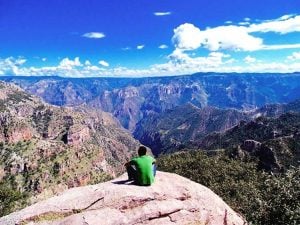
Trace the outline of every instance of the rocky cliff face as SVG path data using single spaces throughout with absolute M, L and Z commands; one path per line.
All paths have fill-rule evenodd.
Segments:
M 248 121 L 250 120 L 250 116 L 245 113 L 230 109 L 219 109 L 212 107 L 199 108 L 189 103 L 181 106 L 179 106 L 160 114 L 150 114 L 138 123 L 134 132 L 134 136 L 144 144 L 150 147 L 154 154 L 158 155 L 161 153 L 174 152 L 186 147 L 192 142 L 199 141 L 207 135 L 213 132 L 222 132 L 238 124 L 241 120 Z
M 91 78 L 71 79 L 55 77 L 36 77 L 32 78 L 20 77 L 0 77 L 0 79 L 11 81 L 19 85 L 31 93 L 42 97 L 46 102 L 57 105 L 65 105 L 72 106 L 86 103 L 93 107 L 98 108 L 111 113 L 120 121 L 123 126 L 131 131 L 135 129 L 135 124 L 150 113 L 160 113 L 173 108 L 190 102 L 198 107 L 211 106 L 219 108 L 231 108 L 248 110 L 268 104 L 273 103 L 283 103 L 291 101 L 300 97 L 299 93 L 300 85 L 300 74 L 229 74 L 201 73 L 187 76 L 148 78 L 133 79 L 119 78 Z
M 120 126 L 119 122 L 108 113 L 80 107 L 75 109 L 52 106 L 44 103 L 40 99 L 26 93 L 14 85 L 0 82 L 0 180 L 23 192 L 29 193 L 42 198 L 67 188 L 99 182 L 115 176 L 124 171 L 124 163 L 134 155 L 139 143 L 132 138 L 131 134 Z
M 248 122 L 242 121 L 236 126 L 223 133 L 217 133 L 208 135 L 203 139 L 195 143 L 199 147 L 203 149 L 227 149 L 231 151 L 233 156 L 240 157 L 244 157 L 250 154 L 250 155 L 258 158 L 260 165 L 263 169 L 275 171 L 283 170 L 292 166 L 299 166 L 300 154 L 300 137 L 299 133 L 300 127 L 300 113 L 296 112 L 287 112 L 276 118 L 260 117 L 253 121 Z
M 22 210 L 11 214 L 0 219 L 0 224 L 10 225 L 21 224 L 53 224 L 51 225 L 65 224 L 80 225 L 85 224 L 94 225 L 103 224 L 107 225 L 126 224 L 161 224 L 165 225 L 172 224 L 201 224 L 214 225 L 218 224 L 237 225 L 243 225 L 247 224 L 245 220 L 235 212 L 215 194 L 209 189 L 201 185 L 174 174 L 158 172 L 155 183 L 149 187 L 141 187 L 129 184 L 124 181 L 125 175 L 114 180 L 108 182 L 95 185 L 71 189 L 59 195 L 33 205 Z

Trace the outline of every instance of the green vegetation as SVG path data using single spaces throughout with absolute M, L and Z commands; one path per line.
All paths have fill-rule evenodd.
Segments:
M 1 217 L 13 211 L 17 208 L 24 206 L 24 205 L 26 202 L 28 196 L 25 194 L 23 194 L 19 191 L 13 189 L 11 185 L 10 185 L 6 182 L 2 181 L 1 183 L 0 181 L 0 217 Z
M 12 102 L 15 104 L 16 104 L 20 102 L 25 102 L 27 100 L 31 100 L 31 96 L 28 94 L 24 92 L 18 91 L 8 94 L 8 100 L 14 101 Z
M 71 212 L 59 213 L 49 212 L 51 213 L 47 213 L 32 217 L 26 220 L 21 221 L 20 224 L 21 225 L 25 225 L 30 223 L 31 222 L 37 223 L 44 222 L 52 222 L 56 220 L 62 219 L 66 217 L 71 215 L 72 214 Z
M 6 103 L 4 100 L 0 99 L 0 112 L 3 112 L 7 110 Z
M 41 134 L 43 138 L 47 138 L 48 136 L 48 130 L 49 124 L 51 120 L 53 115 L 53 111 L 49 110 L 51 109 L 46 109 L 43 111 L 41 111 L 37 110 L 43 107 L 38 106 L 36 110 L 35 108 L 35 111 L 32 116 L 32 119 L 36 126 L 37 131 Z
M 284 174 L 275 175 L 271 175 L 257 169 L 257 163 L 249 160 L 245 161 L 230 158 L 222 151 L 216 152 L 209 154 L 202 151 L 178 152 L 171 155 L 163 155 L 158 160 L 159 169 L 164 171 L 176 173 L 208 187 L 221 197 L 235 210 L 245 216 L 247 220 L 252 224 L 259 225 L 277 225 L 300 224 L 300 184 L 299 180 L 300 168 L 293 168 Z

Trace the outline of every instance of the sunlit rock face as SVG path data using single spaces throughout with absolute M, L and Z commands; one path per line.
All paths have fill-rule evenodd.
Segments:
M 209 189 L 199 184 L 175 174 L 161 172 L 157 172 L 155 183 L 151 186 L 143 187 L 126 183 L 127 176 L 124 175 L 114 180 L 94 185 L 70 189 L 59 195 L 33 205 L 22 210 L 11 214 L 0 219 L 0 224 L 12 225 L 25 223 L 32 224 L 53 224 L 51 225 L 66 224 L 78 225 L 85 224 L 95 225 L 102 224 L 108 225 L 123 224 L 151 224 L 155 225 L 160 224 L 164 225 L 173 224 L 200 224 L 215 225 L 219 224 L 238 225 L 244 225 L 248 223 L 238 214 L 231 209 L 222 199 Z

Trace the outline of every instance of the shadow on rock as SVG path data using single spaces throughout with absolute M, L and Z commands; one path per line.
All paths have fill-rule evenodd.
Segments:
M 132 180 L 120 180 L 119 181 L 115 181 L 111 182 L 114 184 L 123 185 L 138 185 Z

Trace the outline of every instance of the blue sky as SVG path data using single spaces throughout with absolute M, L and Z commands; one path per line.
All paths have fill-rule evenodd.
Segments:
M 152 76 L 186 74 L 197 72 L 289 72 L 300 71 L 300 1 L 296 0 L 221 0 L 215 1 L 207 0 L 67 0 L 0 0 L 0 75 L 24 75 L 28 76 L 43 75 L 54 75 L 78 77 L 97 76 Z

